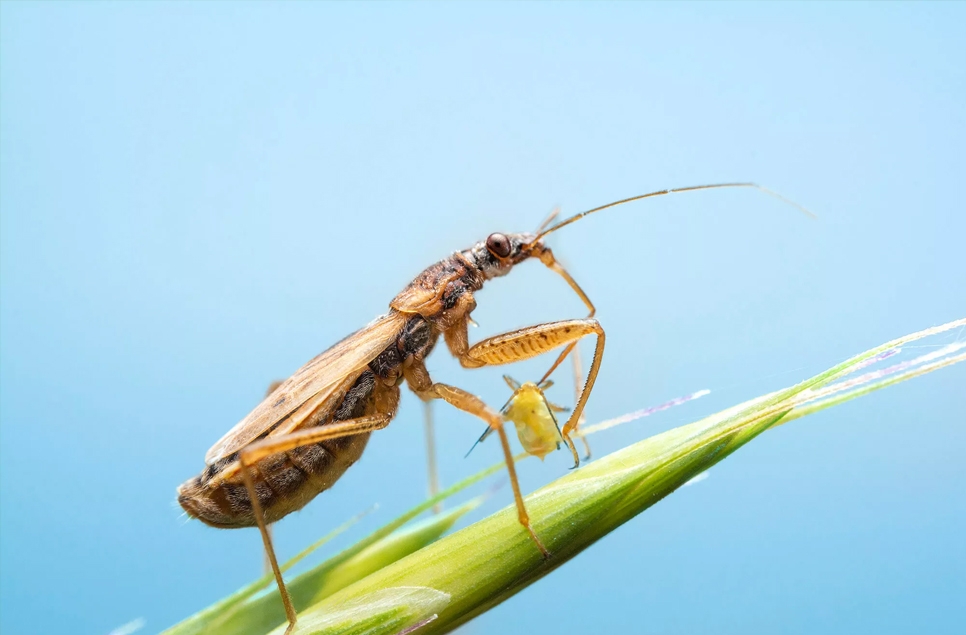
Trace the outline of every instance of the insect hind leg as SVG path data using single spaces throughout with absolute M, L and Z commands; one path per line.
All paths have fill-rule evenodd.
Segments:
M 275 437 L 270 437 L 254 443 L 241 450 L 234 470 L 231 465 L 221 474 L 231 474 L 239 470 L 251 501 L 252 508 L 265 550 L 281 596 L 289 624 L 285 632 L 288 635 L 294 630 L 297 619 L 297 614 L 281 574 L 260 500 L 257 495 L 252 469 L 258 461 L 274 454 L 332 439 L 370 432 L 386 427 L 392 419 L 391 414 L 380 414 L 341 421 L 323 426 L 305 429 Z

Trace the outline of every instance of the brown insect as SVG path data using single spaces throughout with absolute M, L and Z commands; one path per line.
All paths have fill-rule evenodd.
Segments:
M 178 501 L 188 514 L 215 528 L 258 527 L 292 628 L 297 618 L 277 563 L 267 525 L 297 510 L 335 483 L 361 455 L 372 432 L 386 427 L 396 414 L 402 381 L 424 401 L 440 399 L 485 421 L 500 436 L 520 521 L 544 556 L 550 555 L 531 527 L 518 484 L 502 416 L 477 397 L 457 387 L 432 381 L 424 362 L 441 335 L 451 353 L 466 368 L 508 364 L 565 347 L 539 383 L 544 382 L 584 336 L 596 334 L 596 345 L 589 371 L 572 412 L 559 434 L 579 464 L 579 456 L 572 440 L 601 365 L 605 336 L 590 299 L 542 241 L 547 235 L 587 215 L 628 202 L 679 192 L 730 187 L 754 188 L 781 199 L 778 195 L 752 183 L 730 183 L 663 190 L 625 199 L 583 212 L 548 227 L 553 215 L 535 233 L 491 234 L 487 239 L 431 265 L 390 302 L 390 311 L 320 354 L 272 391 L 257 407 L 206 452 L 206 469 L 178 488 Z M 588 318 L 543 323 L 494 336 L 470 346 L 467 327 L 476 302 L 473 295 L 489 280 L 506 275 L 519 263 L 534 258 L 564 278 L 588 308 Z

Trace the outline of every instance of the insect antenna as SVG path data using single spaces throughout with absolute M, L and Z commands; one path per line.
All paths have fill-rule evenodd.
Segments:
M 710 184 L 660 190 L 620 200 L 576 214 L 544 230 L 539 232 L 534 242 L 557 230 L 593 213 L 628 203 L 645 199 L 672 194 L 712 189 L 731 188 L 751 188 L 773 197 L 797 209 L 812 218 L 817 218 L 816 215 L 803 206 L 763 186 L 748 182 Z
M 488 426 L 481 436 L 473 445 L 464 457 L 464 459 L 468 457 L 475 447 L 486 439 L 494 430 L 494 429 Z M 507 384 L 515 391 L 520 388 L 520 384 L 515 380 L 507 375 L 502 376 Z M 514 392 L 503 406 L 501 407 L 500 412 L 505 412 L 510 405 L 517 392 Z
M 541 223 L 538 227 L 535 232 L 536 234 L 540 234 L 559 216 L 561 209 L 559 205 L 553 208 L 550 213 Z
M 478 444 L 482 442 L 493 432 L 492 428 L 488 426 L 484 432 L 480 437 L 473 445 L 463 458 L 468 458 L 468 457 Z

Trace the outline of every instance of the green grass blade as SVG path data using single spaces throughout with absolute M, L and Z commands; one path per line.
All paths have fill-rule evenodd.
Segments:
M 429 509 L 504 468 L 503 462 L 489 467 L 447 488 L 411 509 L 357 543 L 289 582 L 300 587 L 299 578 L 309 578 L 324 579 L 324 573 L 335 569 L 342 563 L 350 560 L 360 553 L 384 539 Z M 273 583 L 272 575 L 265 575 L 224 599 L 197 613 L 163 632 L 162 635 L 189 635 L 210 634 L 227 635 L 226 622 L 233 621 L 232 614 L 247 600 Z M 320 546 L 341 532 L 357 519 L 353 520 L 335 530 L 284 564 L 282 568 L 286 570 Z M 272 622 L 270 618 L 265 618 L 266 628 L 256 632 L 263 633 L 281 622 Z M 281 602 L 275 597 L 279 608 Z M 310 598 L 314 596 L 307 592 Z
M 909 342 L 966 325 L 966 318 L 900 338 L 854 357 L 797 385 L 759 397 L 688 425 L 651 437 L 572 472 L 527 497 L 527 505 L 536 531 L 554 555 L 545 561 L 517 521 L 515 510 L 511 506 L 442 540 L 432 542 L 452 525 L 462 508 L 386 539 L 388 535 L 440 501 L 504 468 L 498 463 L 431 498 L 332 559 L 293 579 L 290 587 L 300 609 L 298 633 L 336 633 L 397 634 L 419 626 L 418 633 L 446 633 L 546 575 L 620 525 L 726 457 L 765 430 L 899 382 L 965 360 L 966 354 L 953 355 L 961 345 L 880 371 L 844 380 L 845 376 L 889 356 Z M 259 635 L 276 625 L 275 635 L 284 633 L 283 614 L 276 593 L 250 598 L 254 584 L 240 601 L 236 594 L 169 631 L 169 635 L 200 632 L 181 628 L 220 607 L 219 628 L 209 621 L 203 633 Z
M 348 558 L 333 558 L 292 579 L 287 584 L 294 606 L 300 611 L 326 598 L 339 590 L 408 555 L 415 552 L 436 540 L 452 527 L 460 517 L 478 506 L 482 502 L 482 498 L 475 498 L 456 508 L 442 512 L 414 525 L 394 532 Z M 273 587 L 270 592 L 238 606 L 217 621 L 210 624 L 207 633 L 222 635 L 261 635 L 287 621 L 277 589 Z
M 392 594 L 391 611 L 380 603 L 379 614 L 395 616 L 384 619 L 361 610 L 355 617 L 365 623 L 365 632 L 391 634 L 400 631 L 399 615 L 413 616 L 410 625 L 426 619 L 428 609 L 417 603 L 409 605 L 403 589 L 418 589 L 437 592 L 433 611 L 438 617 L 419 628 L 419 634 L 446 633 L 543 577 L 623 523 L 632 518 L 781 420 L 794 408 L 797 399 L 852 372 L 877 355 L 911 341 L 966 324 L 963 320 L 901 338 L 855 357 L 794 386 L 634 444 L 575 471 L 526 497 L 535 530 L 553 555 L 545 561 L 518 522 L 511 506 L 384 568 L 313 606 L 300 616 L 299 635 L 336 633 L 340 627 L 323 619 L 346 606 L 355 606 L 382 591 Z
M 424 587 L 397 587 L 377 590 L 339 604 L 324 612 L 314 612 L 300 619 L 296 633 L 309 632 L 337 633 L 341 635 L 372 635 L 376 633 L 389 632 L 400 635 L 408 631 L 411 626 L 435 620 L 439 613 L 449 602 L 449 596 L 437 590 Z M 283 633 L 285 627 L 280 627 L 276 632 Z
M 796 407 L 781 420 L 781 425 L 828 408 L 874 392 L 881 389 L 907 380 L 966 360 L 966 354 L 960 354 L 932 362 L 913 369 L 892 375 L 878 381 L 872 382 L 815 402 Z
M 198 635 L 211 632 L 211 628 L 222 621 L 238 607 L 267 587 L 272 583 L 274 577 L 269 573 L 218 602 L 165 631 L 162 635 Z M 283 571 L 287 570 L 317 549 L 350 527 L 364 515 L 360 514 L 327 534 L 281 566 Z

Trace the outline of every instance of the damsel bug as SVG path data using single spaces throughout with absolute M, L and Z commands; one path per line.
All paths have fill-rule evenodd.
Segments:
M 468 391 L 432 380 L 423 361 L 442 336 L 450 352 L 466 368 L 508 364 L 564 347 L 538 385 L 545 381 L 573 349 L 580 338 L 596 334 L 596 345 L 588 374 L 572 412 L 559 434 L 579 464 L 579 456 L 572 440 L 601 365 L 605 336 L 590 299 L 544 244 L 544 237 L 590 214 L 633 201 L 680 192 L 733 187 L 754 188 L 808 211 L 763 187 L 750 183 L 729 183 L 662 190 L 618 201 L 577 214 L 550 226 L 552 215 L 536 233 L 494 234 L 466 250 L 459 251 L 427 268 L 390 302 L 390 311 L 314 358 L 270 393 L 257 407 L 206 452 L 204 471 L 178 488 L 178 501 L 188 515 L 216 528 L 258 527 L 292 628 L 297 618 L 276 560 L 267 525 L 304 506 L 319 493 L 331 487 L 361 455 L 372 432 L 386 427 L 396 414 L 402 380 L 424 401 L 440 399 L 487 422 L 500 436 L 521 522 L 545 557 L 550 555 L 531 528 L 517 482 L 510 449 L 501 415 Z M 467 327 L 476 302 L 473 295 L 489 280 L 506 275 L 519 263 L 534 258 L 564 278 L 588 309 L 588 318 L 545 323 L 497 335 L 470 346 Z

